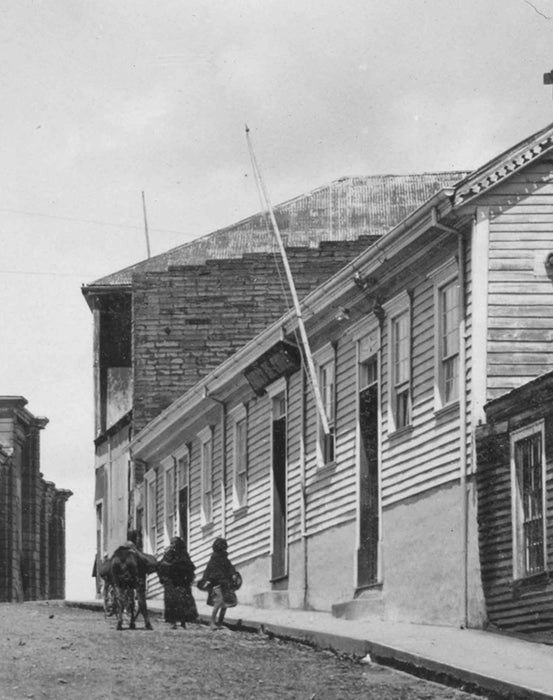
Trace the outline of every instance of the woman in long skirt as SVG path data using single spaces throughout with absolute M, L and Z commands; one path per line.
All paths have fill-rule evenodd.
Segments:
M 186 622 L 195 621 L 198 617 L 197 609 L 191 588 L 194 577 L 195 567 L 190 558 L 184 540 L 179 537 L 173 537 L 170 545 L 165 552 L 158 568 L 158 573 L 160 580 L 164 587 L 164 599 L 165 621 L 171 624 L 174 630 L 180 622 L 182 628 L 186 627 Z

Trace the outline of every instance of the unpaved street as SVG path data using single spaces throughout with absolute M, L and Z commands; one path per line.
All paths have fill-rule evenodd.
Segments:
M 158 618 L 153 618 L 154 632 L 144 631 L 141 617 L 136 631 L 116 632 L 114 618 L 106 620 L 101 613 L 42 603 L 1 604 L 0 699 L 17 700 L 28 698 L 60 700 L 129 699 L 205 699 L 220 698 L 268 700 L 287 700 L 406 699 L 468 698 L 472 696 L 375 665 L 356 663 L 300 645 L 245 632 L 232 632 L 226 629 L 213 632 L 203 625 L 191 625 L 185 630 L 172 630 Z

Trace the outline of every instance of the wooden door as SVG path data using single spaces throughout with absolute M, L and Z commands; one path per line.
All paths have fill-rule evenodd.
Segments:
M 273 519 L 272 565 L 271 580 L 283 579 L 286 575 L 287 570 L 286 563 L 286 521 L 287 511 L 286 488 L 286 415 L 273 420 L 272 435 L 273 450 L 272 457 L 273 503 Z
M 358 588 L 370 586 L 378 581 L 378 546 L 380 526 L 379 517 L 379 472 L 378 407 L 378 384 L 373 384 L 360 391 L 359 396 L 360 459 L 360 537 L 358 553 Z

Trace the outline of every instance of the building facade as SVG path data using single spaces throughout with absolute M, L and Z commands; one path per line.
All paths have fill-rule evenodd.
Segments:
M 201 570 L 215 535 L 227 536 L 232 557 L 244 577 L 242 596 L 245 602 L 329 610 L 340 616 L 376 615 L 386 619 L 480 627 L 488 620 L 478 533 L 476 427 L 486 420 L 485 404 L 549 370 L 552 366 L 553 294 L 551 267 L 553 247 L 553 126 L 549 126 L 435 195 L 304 299 L 303 310 L 330 432 L 324 433 L 302 359 L 295 316 L 287 313 L 184 394 L 132 438 L 131 454 L 144 468 L 144 483 L 136 488 L 144 508 L 144 528 L 148 550 L 156 554 L 178 529 L 187 538 L 192 558 Z M 150 594 L 158 593 L 153 579 Z
M 144 467 L 140 461 L 130 459 L 129 444 L 131 438 L 187 390 L 247 343 L 291 306 L 276 263 L 277 245 L 263 215 L 257 215 L 99 280 L 82 289 L 92 311 L 94 328 L 96 513 L 98 558 L 111 553 L 125 539 L 128 526 L 143 527 L 144 506 L 134 485 L 143 481 Z M 343 179 L 275 207 L 300 296 L 308 294 L 445 184 L 459 179 L 464 173 L 441 173 L 433 174 Z
M 540 377 L 486 404 L 487 421 L 477 428 L 479 521 L 478 525 L 482 565 L 482 573 L 489 623 L 499 629 L 538 634 L 553 632 L 553 585 L 551 581 L 553 554 L 553 371 Z
M 71 495 L 71 491 L 56 488 L 53 483 L 44 479 L 40 470 L 40 431 L 49 423 L 46 418 L 33 416 L 25 407 L 28 402 L 21 396 L 2 396 L 0 402 L 0 599 L 2 602 L 47 599 L 63 599 L 65 595 L 65 503 Z

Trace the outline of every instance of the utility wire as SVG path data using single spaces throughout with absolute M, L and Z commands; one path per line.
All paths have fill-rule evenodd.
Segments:
M 105 222 L 103 221 L 83 219 L 80 218 L 34 212 L 9 208 L 0 208 L 0 212 L 5 212 L 45 218 L 69 221 L 79 223 L 92 224 L 102 226 L 118 228 L 123 228 L 137 230 L 143 230 L 143 226 Z M 191 237 L 195 234 L 186 234 L 181 231 L 159 228 L 149 229 L 151 230 L 166 233 L 170 233 L 180 235 L 186 237 Z
M 0 274 L 10 275 L 33 276 L 48 276 L 71 277 L 75 277 L 82 278 L 91 277 L 95 278 L 100 276 L 98 275 L 91 274 L 77 273 L 49 272 L 45 271 L 32 271 L 12 270 L 8 270 L 0 269 Z

